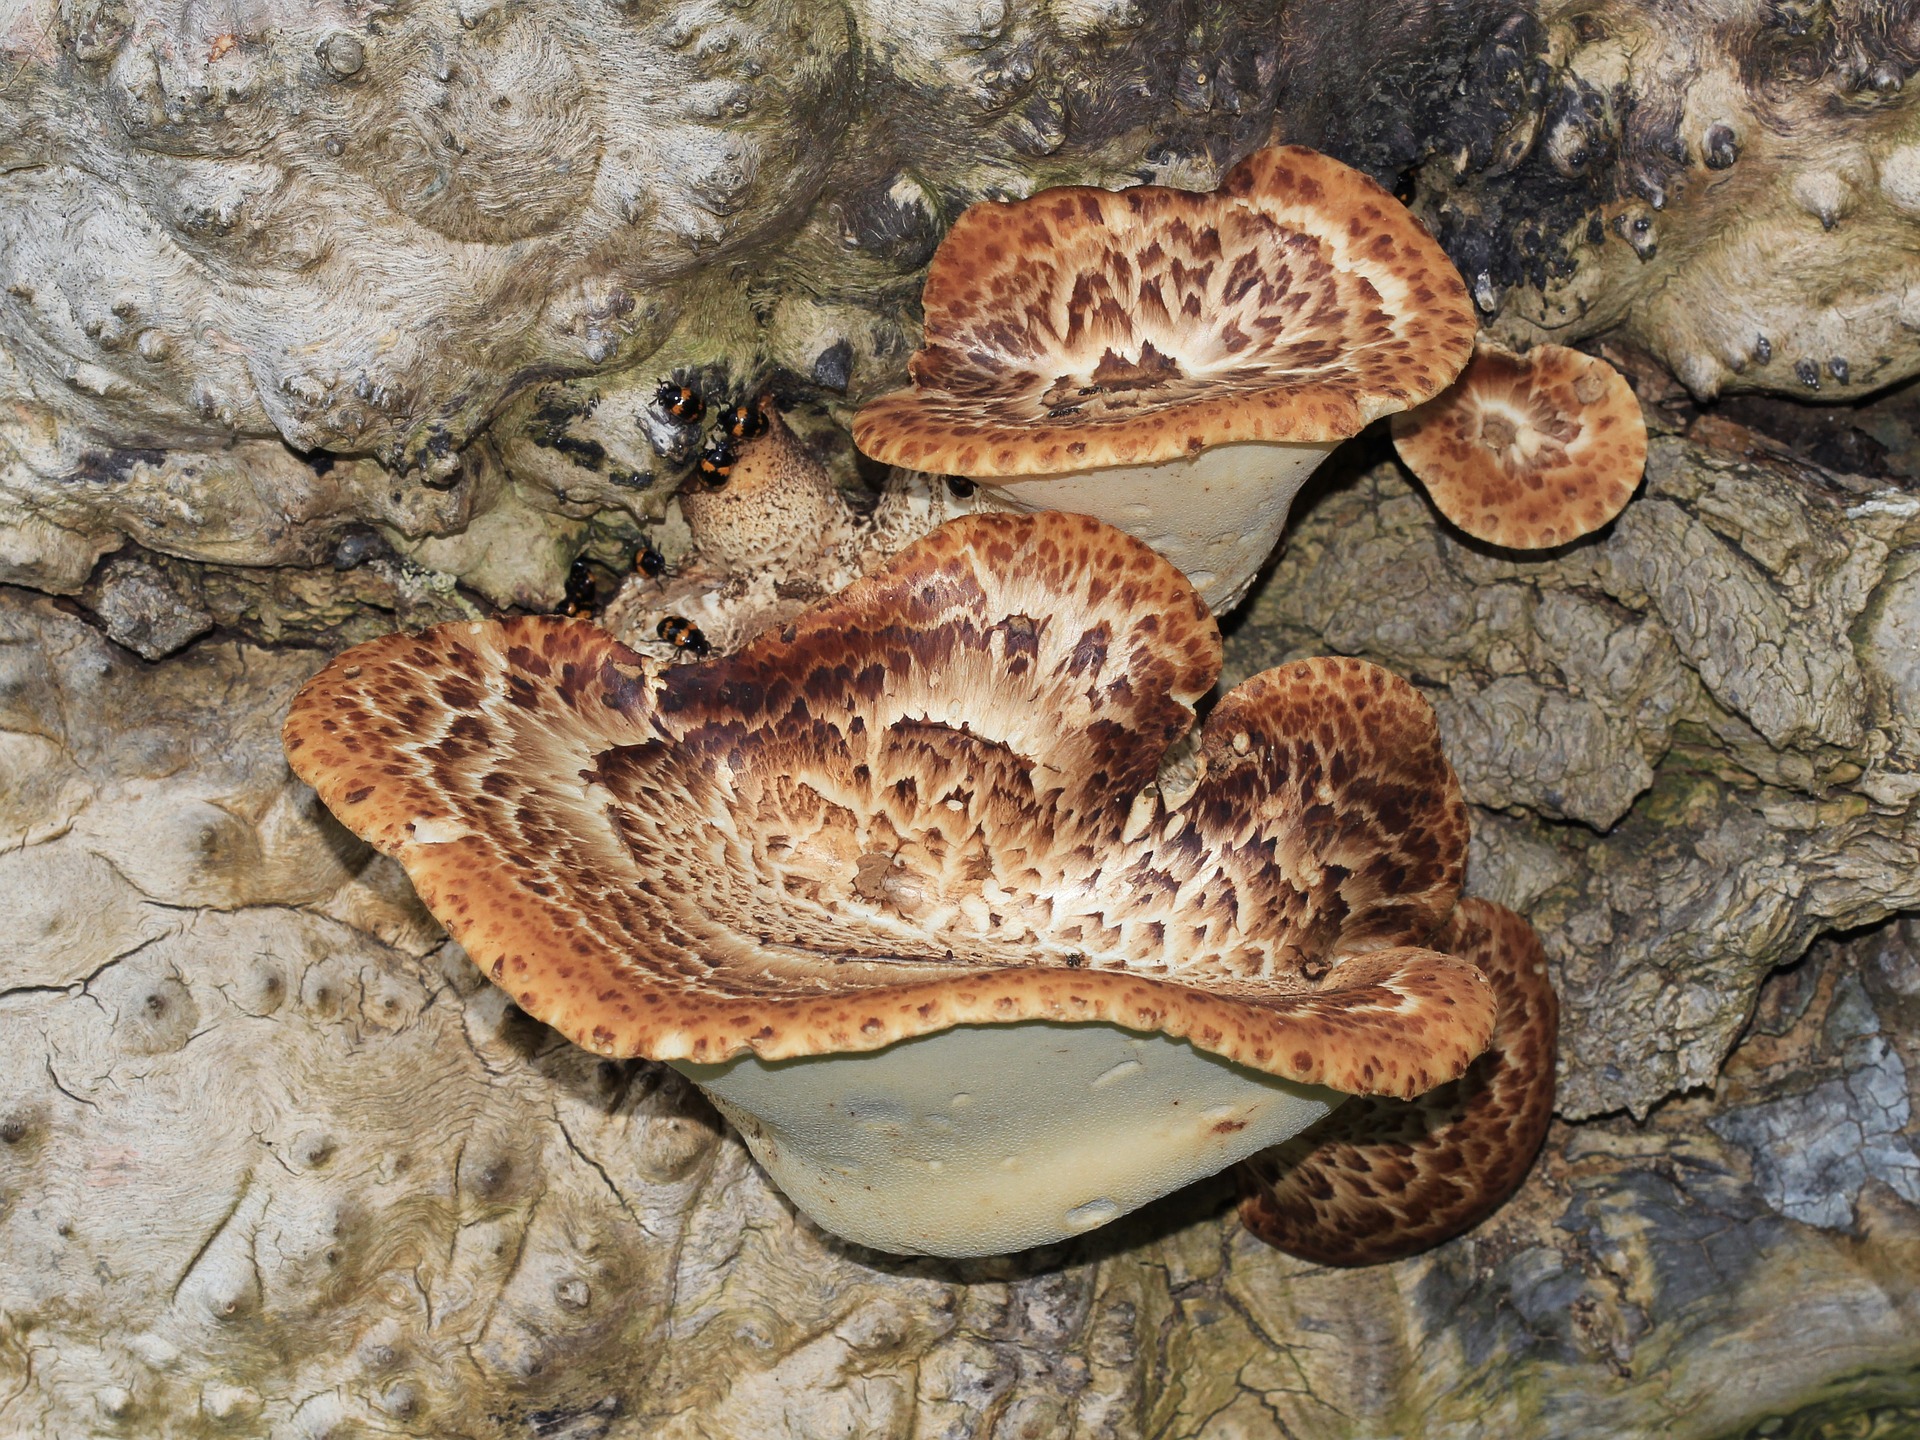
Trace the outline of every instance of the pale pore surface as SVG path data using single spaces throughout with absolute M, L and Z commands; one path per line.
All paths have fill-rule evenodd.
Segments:
M 1290 1084 L 1196 1051 L 1189 1043 L 1104 1025 L 1035 1024 L 963 1026 L 862 1055 L 761 1062 L 748 1055 L 722 1066 L 676 1065 L 713 1098 L 781 1190 L 826 1230 L 859 1244 L 894 1253 L 963 1256 L 1006 1254 L 1083 1234 L 1302 1130 L 1346 1098 L 1337 1091 Z
M 1145 541 L 1184 572 L 1216 614 L 1230 609 L 1242 599 L 1281 536 L 1295 496 L 1333 445 L 1244 442 L 1213 447 L 1194 457 L 1055 476 L 1040 475 L 980 482 L 983 491 L 1022 511 L 1053 510 L 1091 514 Z

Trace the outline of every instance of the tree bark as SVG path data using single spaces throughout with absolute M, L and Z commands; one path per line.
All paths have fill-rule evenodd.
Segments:
M 394 627 L 556 600 L 574 554 L 621 562 L 643 522 L 658 522 L 688 455 L 648 407 L 661 375 L 686 376 L 717 402 L 772 382 L 852 484 L 840 419 L 903 373 L 925 259 L 968 200 L 1065 181 L 1205 183 L 1270 136 L 1317 144 L 1404 189 L 1458 261 L 1496 334 L 1598 341 L 1669 364 L 1690 389 L 1854 396 L 1920 371 L 1907 271 L 1920 207 L 1920 134 L 1906 85 L 1920 60 L 1920 6 L 1798 0 L 1281 4 L 657 5 L 191 6 L 21 0 L 0 25 L 0 622 L 0 1435 L 1001 1436 L 1899 1435 L 1920 1424 L 1920 1044 L 1920 879 L 1920 466 L 1814 461 L 1640 374 L 1655 433 L 1645 490 L 1601 536 L 1525 560 L 1461 539 L 1370 441 L 1338 461 L 1230 634 L 1228 682 L 1298 654 L 1361 653 L 1412 677 L 1433 700 L 1476 817 L 1470 888 L 1532 916 L 1564 999 L 1559 1119 L 1532 1179 L 1488 1225 L 1419 1259 L 1343 1273 L 1277 1255 L 1238 1228 L 1225 1180 L 1192 1189 L 1073 1245 L 985 1262 L 906 1261 L 849 1249 L 798 1218 L 694 1093 L 659 1066 L 599 1063 L 517 1012 L 436 929 L 395 868 L 348 837 L 287 774 L 276 735 L 290 693 L 334 649 Z M 1877 406 L 1887 437 L 1919 418 L 1898 399 Z
M 122 539 L 203 562 L 310 565 L 355 523 L 501 601 L 557 602 L 570 536 L 592 515 L 657 516 L 680 457 L 649 442 L 648 397 L 665 372 L 737 394 L 777 375 L 836 411 L 898 382 L 913 342 L 919 274 L 944 228 L 970 200 L 1063 182 L 1212 184 L 1230 162 L 1271 136 L 1320 146 L 1410 194 L 1465 273 L 1493 329 L 1512 338 L 1615 336 L 1665 359 L 1700 396 L 1728 387 L 1854 396 L 1920 371 L 1920 310 L 1903 277 L 1920 203 L 1920 138 L 1906 81 L 1920 62 L 1920 3 L 1841 0 L 1552 1 L 1352 0 L 1336 5 L 957 2 L 919 14 L 883 3 L 713 10 L 701 4 L 392 7 L 255 5 L 177 11 L 127 0 L 17 0 L 0 51 L 0 386 L 13 400 L 0 424 L 0 578 L 70 594 Z

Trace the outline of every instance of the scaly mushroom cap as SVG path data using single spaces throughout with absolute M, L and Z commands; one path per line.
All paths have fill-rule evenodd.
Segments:
M 1490 902 L 1469 898 L 1462 900 L 1439 944 L 1476 964 L 1489 978 L 1500 1001 L 1492 1044 L 1463 1078 L 1412 1100 L 1354 1100 L 1301 1134 L 1243 1165 L 1242 1220 L 1254 1234 L 1281 1249 L 1321 1264 L 1369 1264 L 1419 1252 L 1465 1231 L 1490 1215 L 1521 1184 L 1546 1133 L 1552 1113 L 1558 1008 L 1537 934 L 1523 918 Z
M 855 442 L 876 460 L 916 470 L 981 477 L 1036 475 L 1161 461 L 1232 441 L 1328 442 L 1351 436 L 1375 418 L 1421 403 L 1452 381 L 1471 351 L 1476 322 L 1464 286 L 1447 256 L 1406 209 L 1366 176 L 1310 149 L 1283 147 L 1258 152 L 1234 168 L 1211 194 L 1146 185 L 1118 191 L 1063 186 L 1013 203 L 981 202 L 964 211 L 933 257 L 924 291 L 925 343 L 910 362 L 911 388 L 873 401 L 855 417 Z
M 739 444 L 725 483 L 716 487 L 692 474 L 677 494 L 698 554 L 732 575 L 764 566 L 810 562 L 844 538 L 852 518 L 824 467 L 793 433 L 775 405 L 765 397 L 756 403 L 766 428 Z
M 950 523 L 827 603 L 721 660 L 659 669 L 591 625 L 543 617 L 451 624 L 354 647 L 299 693 L 284 730 L 290 761 L 348 827 L 404 864 L 421 896 L 475 961 L 530 1013 L 600 1054 L 716 1062 L 749 1049 L 765 1059 L 872 1049 L 967 1022 L 1099 1021 L 1171 1035 L 1274 1076 L 1359 1093 L 1411 1096 L 1462 1074 L 1492 1033 L 1493 995 L 1473 964 L 1418 947 L 1452 909 L 1462 875 L 1467 815 L 1428 706 L 1405 682 L 1358 660 L 1313 660 L 1266 672 L 1223 698 L 1202 733 L 1203 779 L 1171 814 L 1146 787 L 1220 667 L 1219 633 L 1181 574 L 1144 545 L 1083 516 L 976 515 Z
M 1639 483 L 1646 459 L 1646 428 L 1630 383 L 1603 360 L 1557 345 L 1539 345 L 1521 356 L 1484 340 L 1459 378 L 1442 396 L 1392 421 L 1395 447 L 1445 517 L 1476 538 L 1509 548 L 1530 549 L 1560 545 L 1598 529 L 1621 511 Z

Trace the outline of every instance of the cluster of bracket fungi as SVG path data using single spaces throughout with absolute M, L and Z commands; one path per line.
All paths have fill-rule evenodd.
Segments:
M 1612 518 L 1636 486 L 1646 441 L 1630 389 L 1600 361 L 1547 346 L 1520 356 L 1481 346 L 1461 279 L 1420 225 L 1373 182 L 1313 151 L 1259 151 L 1213 191 L 1058 189 L 969 209 L 933 257 L 909 387 L 860 411 L 855 443 L 894 470 L 876 508 L 857 512 L 771 403 L 735 407 L 679 498 L 695 550 L 676 568 L 648 544 L 602 619 L 524 616 L 391 636 L 343 653 L 299 694 L 285 727 L 291 763 L 349 828 L 403 863 L 433 913 L 521 1007 L 594 1052 L 674 1063 L 705 1089 L 788 1196 L 829 1232 L 882 1250 L 968 1256 L 1050 1242 L 1092 1229 L 1197 1177 L 1240 1165 L 1245 1224 L 1282 1248 L 1328 1263 L 1367 1263 L 1426 1247 L 1479 1222 L 1520 1182 L 1545 1131 L 1552 1100 L 1555 1004 L 1537 937 L 1518 915 L 1461 895 L 1468 817 L 1429 707 L 1407 682 L 1359 660 L 1311 659 L 1264 672 L 1221 696 L 1191 735 L 1222 661 L 1215 615 L 1245 596 L 1308 473 L 1333 447 L 1382 415 L 1443 515 L 1496 546 L 1563 544 Z M 697 425 L 700 397 L 668 380 L 660 403 Z M 1178 782 L 1165 760 L 1192 743 Z

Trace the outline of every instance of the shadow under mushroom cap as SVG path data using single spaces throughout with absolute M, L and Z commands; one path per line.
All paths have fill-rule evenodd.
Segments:
M 1469 962 L 1419 947 L 1452 910 L 1461 882 L 1467 818 L 1428 706 L 1405 682 L 1358 660 L 1313 660 L 1263 673 L 1223 697 L 1201 734 L 1202 780 L 1172 812 L 1150 788 L 1166 746 L 1184 734 L 1221 661 L 1215 624 L 1185 578 L 1141 543 L 1081 515 L 979 515 L 950 523 L 839 596 L 721 661 L 657 668 L 588 623 L 539 617 L 447 625 L 358 646 L 335 660 L 297 696 L 284 731 L 292 764 L 347 826 L 405 865 L 423 899 L 479 965 L 536 1016 L 598 1053 L 716 1062 L 749 1050 L 764 1059 L 867 1050 L 963 1024 L 1094 1020 L 1173 1036 L 1265 1074 L 1353 1093 L 1410 1096 L 1459 1076 L 1487 1044 L 1495 1008 L 1484 976 Z

